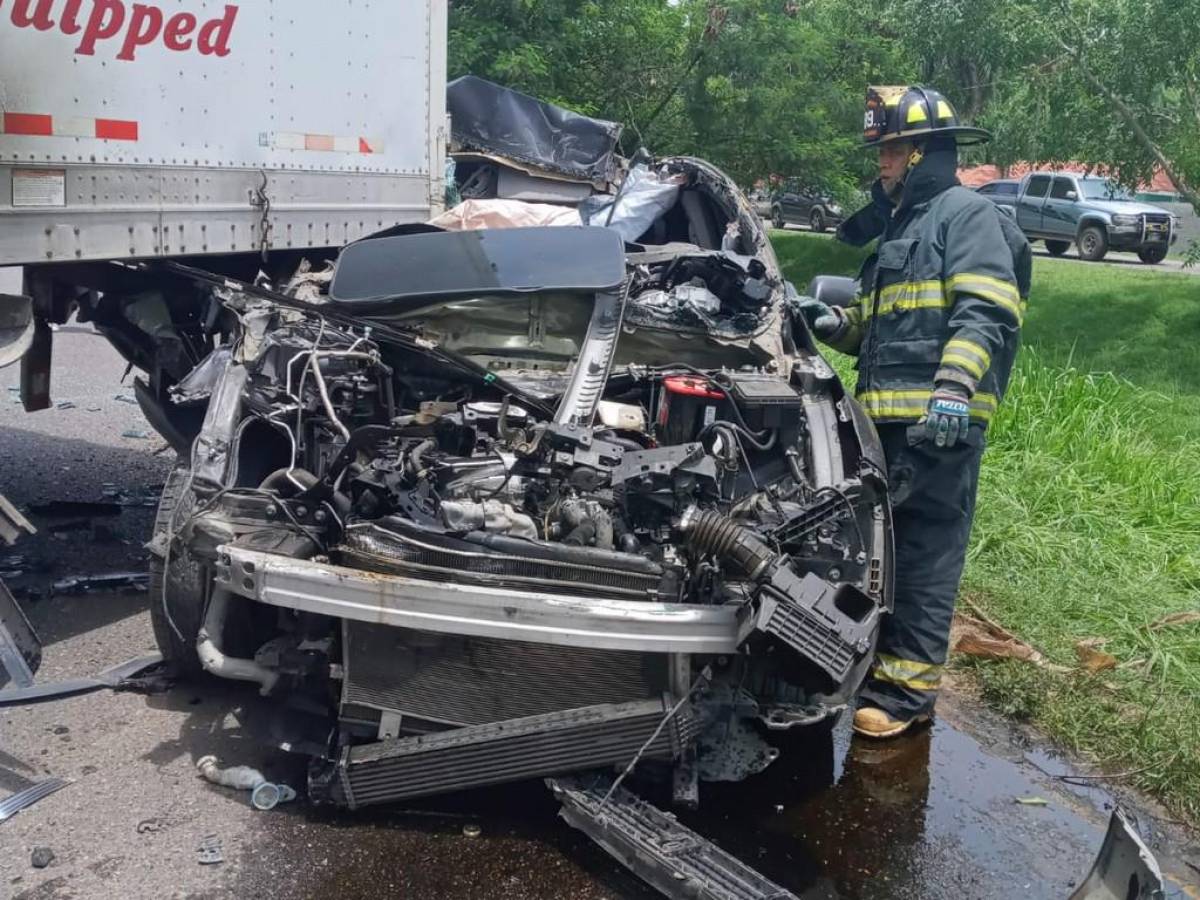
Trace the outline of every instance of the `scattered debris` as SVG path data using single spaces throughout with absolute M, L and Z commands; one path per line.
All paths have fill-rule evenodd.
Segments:
M 140 835 L 151 834 L 156 834 L 166 829 L 166 824 L 161 818 L 153 817 L 138 822 L 135 829 L 136 833 Z
M 162 483 L 130 489 L 123 489 L 112 483 L 103 483 L 102 488 L 102 497 L 107 501 L 118 504 L 123 507 L 140 507 L 153 508 L 157 507 L 163 487 Z
M 675 816 L 668 814 L 602 776 L 547 779 L 547 785 L 562 805 L 559 814 L 569 825 L 584 832 L 619 862 L 668 897 L 736 897 L 742 900 L 796 900 L 796 895 L 771 881 L 719 847 L 679 823 Z M 727 890 L 715 891 L 714 885 L 730 886 Z
M 161 675 L 164 666 L 161 654 L 155 653 L 125 661 L 90 677 L 74 678 L 58 682 L 39 684 L 0 691 L 0 707 L 21 706 L 57 700 L 66 697 L 84 694 L 104 689 L 149 693 L 164 689 L 168 681 Z
M 197 761 L 197 768 L 202 776 L 211 783 L 232 788 L 251 791 L 251 804 L 260 811 L 266 811 L 272 809 L 280 803 L 290 802 L 297 797 L 295 790 L 288 785 L 269 783 L 260 771 L 248 766 L 235 766 L 220 768 L 216 757 L 208 754 Z
M 482 832 L 481 827 L 477 824 L 472 823 L 463 826 L 462 832 L 465 837 L 472 838 L 476 838 L 480 836 Z
M 39 516 L 68 518 L 116 516 L 122 514 L 120 505 L 110 502 L 98 502 L 55 500 L 44 503 L 29 505 L 29 512 Z
M 1157 620 L 1149 626 L 1150 631 L 1155 631 L 1170 627 L 1174 627 L 1196 623 L 1200 623 L 1200 611 L 1184 611 L 1170 614 Z
M 198 861 L 200 865 L 212 865 L 224 863 L 221 838 L 215 834 L 210 834 L 203 838 L 198 848 L 199 857 Z
M 149 440 L 151 436 L 148 432 L 142 430 L 130 428 L 124 431 L 121 436 L 124 438 L 142 440 Z
M 10 680 L 18 689 L 32 686 L 42 658 L 42 647 L 41 642 L 24 611 L 16 602 L 6 584 L 0 579 L 0 687 Z
M 6 799 L 0 802 L 0 822 L 3 822 L 49 795 L 70 784 L 67 780 L 57 777 L 53 777 L 11 795 Z
M 12 545 L 25 534 L 36 534 L 36 528 L 0 493 L 0 541 L 7 545 Z
M 1014 798 L 1016 803 L 1027 806 L 1031 806 L 1044 807 L 1049 805 L 1049 801 L 1041 797 L 1019 797 Z
M 1156 859 L 1137 833 L 1126 814 L 1119 807 L 1114 809 L 1103 844 L 1091 871 L 1081 885 L 1070 896 L 1070 900 L 1092 900 L 1121 897 L 1131 900 L 1149 900 L 1165 897 L 1165 882 Z
M 97 405 L 90 405 L 86 407 L 86 411 L 93 413 L 102 411 L 102 407 Z
M 47 530 L 53 534 L 65 533 L 75 531 L 85 531 L 91 529 L 91 522 L 85 519 L 83 520 L 70 520 L 53 524 L 49 526 Z
M 1090 638 L 1077 642 L 1075 647 L 1081 666 L 1090 673 L 1094 674 L 1101 671 L 1115 668 L 1117 664 L 1116 657 L 1100 649 L 1107 641 L 1103 638 Z
M 126 394 L 119 394 L 114 396 L 113 400 L 133 405 L 138 405 L 136 398 Z
M 149 574 L 145 572 L 119 572 L 107 574 L 69 577 L 56 582 L 52 587 L 52 595 L 72 595 L 103 591 L 138 592 L 148 590 L 149 584 Z
M 984 659 L 1013 659 L 1027 661 L 1052 671 L 1067 673 L 1067 668 L 1050 662 L 1038 651 L 998 625 L 969 615 L 960 614 L 955 617 L 953 633 L 953 652 Z
M 38 847 L 33 850 L 31 856 L 31 863 L 34 868 L 41 869 L 48 867 L 55 858 L 55 854 L 53 850 L 47 847 Z
M 76 402 L 68 401 L 59 402 L 55 407 L 60 410 L 69 410 L 77 408 Z

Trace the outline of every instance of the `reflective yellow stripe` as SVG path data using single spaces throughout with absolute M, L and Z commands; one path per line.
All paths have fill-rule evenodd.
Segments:
M 966 339 L 953 339 L 947 342 L 942 359 L 942 365 L 957 365 L 971 374 L 977 379 L 982 378 L 984 373 L 990 365 L 990 355 L 981 345 Z
M 945 308 L 950 304 L 939 280 L 903 282 L 884 287 L 880 292 L 879 303 L 877 314 L 882 316 L 890 313 L 897 309 L 908 310 L 930 308 Z M 863 318 L 869 318 L 875 313 L 873 298 L 868 295 L 862 298 Z
M 1015 286 L 1002 280 L 988 276 L 969 273 L 961 273 L 950 278 L 946 283 L 947 292 L 960 291 L 987 299 L 1007 310 L 1017 319 L 1019 325 L 1023 323 L 1024 310 L 1023 303 Z
M 908 110 L 906 117 L 906 124 L 913 124 L 927 121 L 927 114 L 922 105 L 918 103 L 914 103 Z
M 961 338 L 953 338 L 947 342 L 945 350 L 963 352 L 974 357 L 978 363 L 985 371 L 990 365 L 990 355 L 984 347 L 976 342 Z
M 946 366 L 957 366 L 963 369 L 972 375 L 977 380 L 982 378 L 985 370 L 972 358 L 952 352 L 945 352 L 941 360 L 941 365 Z
M 906 390 L 880 390 L 863 392 L 856 397 L 872 418 L 904 418 L 919 419 L 924 417 L 933 389 L 908 389 Z M 970 418 L 979 422 L 986 423 L 990 421 L 998 407 L 998 400 L 994 394 L 986 393 L 976 393 L 970 402 Z
M 939 689 L 944 667 L 940 665 L 904 659 L 886 654 L 879 653 L 872 674 L 873 678 L 922 691 L 935 691 Z

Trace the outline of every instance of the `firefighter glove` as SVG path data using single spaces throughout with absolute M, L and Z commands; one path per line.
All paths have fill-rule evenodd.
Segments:
M 820 339 L 826 340 L 837 335 L 844 325 L 844 317 L 840 310 L 811 297 L 797 297 L 792 299 L 791 306 L 793 314 L 802 317 L 813 334 Z
M 951 382 L 940 382 L 931 397 L 925 421 L 926 438 L 931 441 L 938 447 L 952 447 L 961 440 L 966 440 L 969 425 L 970 399 L 965 388 Z

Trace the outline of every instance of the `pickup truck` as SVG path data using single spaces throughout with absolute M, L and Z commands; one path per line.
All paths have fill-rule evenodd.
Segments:
M 1030 240 L 1043 240 L 1048 251 L 1055 256 L 1063 255 L 1074 241 L 1083 260 L 1102 260 L 1110 249 L 1136 252 L 1143 263 L 1154 264 L 1161 262 L 1178 236 L 1175 218 L 1166 210 L 1134 200 L 1131 195 L 1106 178 L 1066 173 L 1036 172 L 1023 177 L 1015 202 L 1005 211 L 1013 211 L 1019 226 Z

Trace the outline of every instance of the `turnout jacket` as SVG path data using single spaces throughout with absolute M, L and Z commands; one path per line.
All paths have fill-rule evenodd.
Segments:
M 1005 392 L 1018 345 L 1031 279 L 1031 251 L 1023 233 L 991 201 L 961 186 L 955 177 L 956 155 L 953 151 L 932 151 L 911 171 L 895 208 L 877 181 L 872 190 L 873 202 L 850 218 L 839 231 L 840 238 L 859 247 L 878 237 L 876 251 L 862 266 L 857 301 L 842 311 L 843 325 L 826 343 L 858 357 L 857 399 L 876 422 L 914 422 L 924 416 L 936 382 L 956 382 L 969 392 L 971 422 L 986 428 Z

